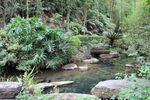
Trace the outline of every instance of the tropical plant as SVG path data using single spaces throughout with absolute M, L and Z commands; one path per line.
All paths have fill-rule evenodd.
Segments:
M 14 65 L 17 69 L 26 71 L 30 70 L 34 67 L 36 68 L 34 69 L 45 68 L 49 68 L 56 69 L 58 65 L 59 66 L 68 61 L 68 57 L 71 53 L 71 47 L 72 49 L 71 42 L 71 35 L 66 34 L 64 31 L 56 28 L 51 28 L 46 26 L 37 18 L 29 18 L 25 19 L 20 17 L 16 17 L 11 20 L 11 23 L 8 24 L 5 30 L 6 31 L 5 33 L 0 35 L 1 41 L 1 45 L 0 52 L 1 50 L 0 59 L 0 68 L 4 68 L 9 65 Z
M 110 33 L 106 34 L 106 36 L 110 41 L 109 40 L 109 45 L 113 46 L 114 42 L 116 41 L 114 40 L 117 40 L 121 38 L 121 34 L 112 32 L 108 32 Z

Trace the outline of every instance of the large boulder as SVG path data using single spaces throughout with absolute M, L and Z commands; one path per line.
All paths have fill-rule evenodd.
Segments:
M 11 99 L 15 98 L 15 97 L 21 90 L 23 86 L 23 84 L 18 82 L 0 82 L 0 99 Z
M 120 91 L 121 89 L 126 88 L 128 87 L 128 83 L 127 80 L 106 80 L 108 81 L 99 82 L 91 91 L 92 95 L 94 95 L 100 98 L 109 98 L 113 96 L 113 95 L 117 95 Z
M 111 51 L 107 49 L 109 48 L 105 46 L 101 46 L 99 47 L 93 47 L 91 50 L 91 54 L 95 57 L 97 57 L 101 54 L 109 54 L 110 52 Z
M 83 100 L 84 99 L 89 100 L 97 100 L 99 99 L 95 96 L 87 94 L 71 93 L 52 93 L 54 94 L 50 94 L 50 96 L 54 97 L 55 100 L 78 100 L 82 99 Z M 88 98 L 89 99 L 87 99 L 87 98 Z
M 75 64 L 68 64 L 66 65 L 65 65 L 61 68 L 67 70 L 72 70 L 77 68 L 79 67 Z

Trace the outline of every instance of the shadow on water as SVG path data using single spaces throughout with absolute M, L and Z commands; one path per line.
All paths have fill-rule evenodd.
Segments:
M 74 81 L 74 83 L 72 84 L 59 87 L 59 92 L 66 92 L 83 93 L 90 93 L 91 90 L 98 82 L 106 80 L 113 79 L 115 78 L 115 74 L 118 73 L 126 73 L 126 71 L 125 64 L 132 60 L 128 59 L 122 59 L 122 60 L 111 62 L 113 63 L 108 62 L 110 63 L 94 64 L 87 64 L 89 67 L 90 68 L 86 71 L 80 71 L 79 69 L 71 70 L 63 70 L 56 72 L 49 71 L 47 70 L 42 73 L 37 74 L 37 78 L 38 77 L 42 79 L 51 80 L 52 82 L 55 81 Z M 86 65 L 83 63 L 79 63 L 76 65 L 80 66 L 81 65 Z M 51 90 L 49 89 L 48 88 L 45 92 L 47 93 Z

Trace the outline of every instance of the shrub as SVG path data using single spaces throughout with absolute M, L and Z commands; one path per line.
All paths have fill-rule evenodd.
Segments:
M 93 34 L 95 35 L 75 35 L 81 40 L 82 44 L 81 42 L 82 47 L 80 48 L 88 48 L 88 49 L 92 47 L 99 46 L 108 46 L 108 41 L 106 37 L 105 36 L 101 36 L 97 35 Z
M 36 18 L 29 18 L 25 19 L 20 17 L 16 17 L 11 20 L 11 21 L 7 26 L 5 30 L 6 32 L 2 34 L 0 34 L 0 53 L 1 51 L 0 58 L 0 68 L 2 69 L 9 65 L 14 66 L 18 69 L 21 70 L 26 71 L 32 69 L 35 65 L 35 69 L 44 68 L 50 68 L 54 69 L 58 67 L 60 65 L 68 61 L 68 55 L 70 55 L 72 50 L 71 41 L 71 35 L 66 34 L 64 31 L 56 28 L 52 28 L 48 27 L 42 23 L 40 19 Z
M 86 27 L 84 27 L 80 24 L 75 22 L 71 22 L 67 24 L 70 28 L 71 32 L 75 35 L 88 33 L 88 29 L 87 31 Z
M 137 60 L 139 64 L 137 65 L 140 65 L 139 73 L 136 75 L 137 74 L 132 74 L 132 75 L 128 77 L 128 88 L 122 89 L 120 93 L 119 92 L 119 96 L 118 99 L 121 100 L 149 100 L 150 98 L 150 84 L 149 86 L 150 80 L 150 63 L 138 58 L 138 60 Z M 139 78 L 140 76 L 140 80 Z
M 128 83 L 129 87 L 121 90 L 121 93 L 120 91 L 118 99 L 121 100 L 149 100 L 150 98 L 150 92 L 149 89 L 150 91 L 150 86 L 148 85 L 145 85 L 148 83 L 149 85 L 149 82 L 150 81 L 142 81 L 144 80 L 140 81 L 135 75 L 131 75 L 129 78 L 129 82 Z

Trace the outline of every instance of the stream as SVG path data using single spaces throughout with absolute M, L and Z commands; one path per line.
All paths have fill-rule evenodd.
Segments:
M 38 77 L 40 79 L 49 80 L 53 82 L 62 81 L 74 81 L 74 83 L 73 84 L 65 85 L 60 87 L 56 87 L 58 88 L 60 93 L 65 93 L 69 92 L 74 93 L 82 93 L 89 94 L 91 90 L 98 82 L 107 80 L 111 79 L 115 79 L 116 75 L 114 74 L 119 73 L 124 73 L 124 74 L 129 72 L 130 70 L 130 69 L 125 67 L 125 64 L 130 63 L 132 63 L 133 59 L 129 58 L 125 59 L 123 59 L 115 61 L 112 63 L 106 63 L 90 64 L 80 63 L 76 64 L 79 66 L 83 65 L 86 65 L 90 68 L 86 71 L 82 71 L 78 69 L 72 70 L 64 70 L 56 71 L 46 70 L 41 73 L 39 73 L 35 76 Z M 51 89 L 46 89 L 45 93 L 49 93 Z

